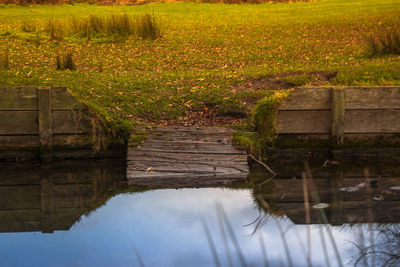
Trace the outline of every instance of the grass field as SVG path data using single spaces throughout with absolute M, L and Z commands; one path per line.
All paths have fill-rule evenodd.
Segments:
M 171 3 L 128 6 L 103 6 L 84 4 L 53 6 L 28 6 L 0 5 L 0 85 L 43 85 L 66 86 L 115 125 L 126 126 L 138 123 L 194 123 L 191 113 L 206 114 L 245 114 L 248 104 L 265 95 L 270 82 L 252 89 L 251 81 L 279 73 L 302 71 L 322 71 L 337 72 L 337 76 L 319 82 L 340 85 L 400 85 L 400 56 L 396 55 L 373 57 L 369 55 L 367 36 L 373 32 L 378 32 L 398 22 L 400 15 L 400 1 L 384 0 L 322 0 L 311 2 L 237 5 L 196 3 Z M 126 14 L 133 17 L 145 14 L 153 14 L 161 30 L 161 37 L 154 40 L 144 40 L 135 36 L 123 38 L 112 35 L 99 35 L 88 38 L 70 30 L 72 21 L 92 14 L 99 16 Z M 67 51 L 72 55 L 77 70 L 56 70 L 56 56 Z M 275 77 L 294 84 L 308 84 L 316 81 L 306 73 L 299 75 L 283 75 Z M 52 40 L 48 28 L 49 22 L 62 26 L 63 40 Z

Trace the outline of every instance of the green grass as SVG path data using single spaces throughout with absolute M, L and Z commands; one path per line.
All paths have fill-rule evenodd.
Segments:
M 265 96 L 265 92 L 236 89 L 250 77 L 261 77 L 275 73 L 298 71 L 338 71 L 338 75 L 331 83 L 337 85 L 400 85 L 400 58 L 397 54 L 370 58 L 368 37 L 377 27 L 394 24 L 400 15 L 400 1 L 382 0 L 323 0 L 315 2 L 304 2 L 273 4 L 237 5 L 195 3 L 172 3 L 131 6 L 103 6 L 84 4 L 53 6 L 28 6 L 0 5 L 0 53 L 8 56 L 6 69 L 0 67 L 0 85 L 43 85 L 66 86 L 77 96 L 103 115 L 113 125 L 130 125 L 144 122 L 179 121 L 189 109 L 215 108 L 222 114 L 243 113 L 242 106 L 250 98 Z M 122 40 L 103 35 L 88 36 L 71 32 L 68 25 L 75 19 L 82 19 L 94 14 L 101 17 L 126 14 L 135 18 L 145 14 L 154 14 L 163 36 L 154 40 L 130 36 Z M 56 71 L 56 59 L 58 51 L 71 51 L 76 68 L 75 71 Z M 293 82 L 308 82 L 308 77 L 301 77 Z M 53 25 L 53 36 L 49 26 L 50 20 Z M 64 25 L 61 31 L 57 25 Z

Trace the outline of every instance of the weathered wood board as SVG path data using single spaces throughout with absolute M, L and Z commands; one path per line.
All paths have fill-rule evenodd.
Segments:
M 55 158 L 120 157 L 125 157 L 125 144 L 114 144 L 114 140 L 108 136 L 108 131 L 99 118 L 82 103 L 76 100 L 72 94 L 65 88 L 61 87 L 0 87 L 0 160 L 13 160 L 36 159 L 40 158 L 45 161 Z
M 283 111 L 279 111 L 277 118 L 277 130 L 279 134 L 307 133 L 313 134 L 318 133 L 329 133 L 330 127 L 330 112 L 326 110 L 300 110 L 292 111 L 287 110 Z
M 301 136 L 302 140 L 307 136 L 312 136 L 313 139 L 326 139 L 326 135 L 330 135 L 332 144 L 339 146 L 344 144 L 350 140 L 353 142 L 367 140 L 371 142 L 378 138 L 380 143 L 385 142 L 400 147 L 400 138 L 395 139 L 393 135 L 400 135 L 400 87 L 301 87 L 293 90 L 286 100 L 283 102 L 279 108 L 276 120 L 276 129 L 279 137 L 285 138 L 290 135 L 296 138 Z
M 238 150 L 231 145 L 231 139 L 232 129 L 217 127 L 153 127 L 145 128 L 148 134 L 148 138 L 138 147 L 130 147 L 128 150 L 128 159 L 127 176 L 129 184 L 134 185 L 148 186 L 159 188 L 202 187 L 209 186 L 224 185 L 236 181 L 245 181 L 249 171 L 246 152 Z

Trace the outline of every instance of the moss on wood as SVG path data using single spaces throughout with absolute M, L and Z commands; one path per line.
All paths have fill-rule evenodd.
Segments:
M 146 130 L 142 129 L 137 129 L 133 131 L 132 132 L 130 136 L 128 145 L 131 147 L 137 147 L 147 138 L 147 134 Z

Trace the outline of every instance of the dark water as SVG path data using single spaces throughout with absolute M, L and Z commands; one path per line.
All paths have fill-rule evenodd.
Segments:
M 124 177 L 125 167 L 119 162 L 92 161 L 88 162 L 63 162 L 41 167 L 37 164 L 0 164 L 0 266 L 141 266 L 214 266 L 218 264 L 224 266 L 283 266 L 329 266 L 351 265 L 364 266 L 398 266 L 400 262 L 400 170 L 398 163 L 385 164 L 380 162 L 366 163 L 342 163 L 318 161 L 310 161 L 306 193 L 309 197 L 309 213 L 304 202 L 302 172 L 307 169 L 302 162 L 271 162 L 270 166 L 279 174 L 274 179 L 259 166 L 254 166 L 248 182 L 234 185 L 228 188 L 172 189 L 148 190 L 127 186 Z M 311 207 L 324 202 L 330 206 L 322 210 Z

